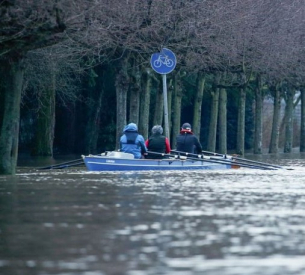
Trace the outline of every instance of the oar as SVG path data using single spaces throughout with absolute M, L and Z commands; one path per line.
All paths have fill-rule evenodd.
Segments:
M 222 164 L 223 164 L 242 167 L 254 169 L 271 170 L 277 170 L 277 168 L 272 167 L 268 167 L 259 165 L 249 164 L 235 161 L 231 161 L 233 160 L 227 158 L 226 160 L 225 158 L 219 159 L 213 158 L 206 156 L 202 156 L 202 158 L 196 158 L 188 157 L 186 158 L 192 160 L 196 161 L 201 160 L 207 162 Z
M 246 159 L 233 156 L 229 155 L 225 155 L 207 151 L 202 151 L 203 153 L 207 153 L 214 156 L 219 156 L 225 158 L 223 159 L 228 159 L 235 160 L 234 164 L 235 163 L 243 164 L 241 163 L 257 165 L 260 167 L 264 166 L 270 168 L 282 169 L 293 170 L 292 168 L 286 168 L 282 166 L 276 165 L 271 164 L 257 161 L 254 161 Z M 190 155 L 196 156 L 197 157 L 199 155 L 184 152 L 172 150 L 172 152 L 175 152 L 179 154 Z M 214 157 L 209 157 L 212 159 L 214 159 Z
M 259 164 L 272 167 L 281 169 L 294 170 L 291 168 L 286 168 L 282 166 L 272 164 L 256 161 L 246 159 L 233 156 L 232 157 L 233 159 L 244 162 L 250 163 Z
M 293 170 L 295 169 L 290 168 L 286 168 L 282 166 L 271 164 L 263 162 L 255 161 L 242 158 L 234 156 L 232 156 L 232 159 L 238 160 L 244 162 L 258 164 L 264 165 L 281 169 Z M 213 152 L 207 151 L 202 151 L 203 154 L 207 154 L 215 156 L 220 156 L 225 157 L 229 155 L 225 155 Z
M 202 154 L 207 154 L 215 156 L 219 156 L 225 158 L 230 157 L 232 157 L 226 154 L 222 154 L 214 153 L 215 152 L 202 151 Z M 173 152 L 179 155 L 179 154 L 188 155 L 194 156 L 198 156 L 198 154 L 195 154 L 181 151 L 173 150 L 170 151 Z
M 249 164 L 241 162 L 236 161 L 233 159 L 218 159 L 211 157 L 204 156 L 203 159 L 208 162 L 215 161 L 216 163 L 229 164 L 238 166 L 243 167 L 254 169 L 271 170 L 275 170 L 280 169 L 275 167 L 264 166 L 256 164 Z
M 220 153 L 206 151 L 202 151 L 203 154 L 207 154 L 217 156 L 222 156 L 223 157 L 227 155 L 228 154 L 218 154 Z
M 74 167 L 82 165 L 84 165 L 84 161 L 82 161 L 80 162 L 66 165 L 58 166 L 52 169 L 62 169 L 70 167 Z
M 259 163 L 255 164 L 238 161 L 232 156 L 228 155 L 223 155 L 215 153 L 214 155 L 217 155 L 223 158 L 221 159 L 214 157 L 209 157 L 207 156 L 194 154 L 180 151 L 174 151 L 173 149 L 173 152 L 177 152 L 180 155 L 184 155 L 188 156 L 189 155 L 194 156 L 197 158 L 203 158 L 206 160 L 214 160 L 218 162 L 221 162 L 230 163 L 233 165 L 237 165 L 241 167 L 245 167 L 257 169 L 270 170 L 275 170 L 281 168 L 283 167 L 277 167 L 271 166 L 268 164 L 263 163 Z
M 49 166 L 39 168 L 37 168 L 42 170 L 45 169 L 58 169 L 57 167 L 61 167 L 61 166 L 70 164 L 74 163 L 72 164 L 76 163 L 80 163 L 81 160 L 83 164 L 83 159 L 81 158 L 82 159 L 78 159 L 70 161 L 57 164 L 56 164 Z M 60 169 L 62 168 L 58 168 Z
M 220 154 L 215 152 L 203 151 L 202 150 L 202 154 L 206 154 L 210 155 L 223 157 L 225 158 L 230 155 L 224 154 Z M 170 151 L 173 152 L 180 154 L 189 154 L 198 156 L 195 154 L 187 153 L 182 151 L 172 150 Z
M 207 156 L 191 154 L 192 153 L 179 152 L 182 153 L 183 153 L 187 155 L 192 155 L 196 156 L 196 158 L 194 157 L 185 156 L 185 160 L 198 161 L 200 161 L 214 163 L 225 165 L 236 165 L 242 167 L 250 168 L 253 169 L 272 170 L 277 170 L 276 168 L 272 167 L 265 167 L 265 166 L 249 164 L 237 162 L 230 159 L 229 158 L 225 159 L 224 158 L 222 159 L 211 158 Z M 149 151 L 148 153 L 159 155 L 162 157 L 166 156 L 173 157 L 176 159 L 180 159 L 182 157 L 179 155 L 175 155 L 162 153 L 154 152 Z

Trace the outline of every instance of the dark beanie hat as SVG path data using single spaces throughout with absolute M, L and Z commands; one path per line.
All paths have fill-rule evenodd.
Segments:
M 189 123 L 185 123 L 182 125 L 182 129 L 186 129 L 191 130 L 191 125 Z

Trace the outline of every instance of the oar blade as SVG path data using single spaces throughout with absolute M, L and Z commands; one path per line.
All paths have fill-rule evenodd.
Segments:
M 52 169 L 63 169 L 72 167 L 76 167 L 81 165 L 85 165 L 84 164 L 83 160 L 82 162 L 70 164 L 71 165 L 67 164 L 69 165 L 63 165 Z
M 37 169 L 41 170 L 56 169 L 56 167 L 60 167 L 64 165 L 67 165 L 77 163 L 81 163 L 79 162 L 84 160 L 82 158 L 80 159 L 72 160 L 70 161 L 61 163 L 48 166 L 44 167 L 41 167 Z

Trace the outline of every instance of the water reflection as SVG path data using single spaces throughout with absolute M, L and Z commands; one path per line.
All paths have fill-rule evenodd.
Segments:
M 284 170 L 269 171 L 244 169 L 225 171 L 166 172 L 108 173 L 87 172 L 84 168 L 57 170 L 39 170 L 32 168 L 22 168 L 16 176 L 0 176 L 0 274 L 35 274 L 86 275 L 119 274 L 135 275 L 144 274 L 206 274 L 210 275 L 253 274 L 268 274 L 285 275 L 305 273 L 305 211 L 305 162 L 302 157 L 276 159 L 276 164 L 287 165 L 295 170 Z

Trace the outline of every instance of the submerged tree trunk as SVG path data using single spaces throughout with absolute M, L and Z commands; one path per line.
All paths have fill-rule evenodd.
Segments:
M 176 136 L 180 133 L 181 113 L 181 112 L 182 92 L 179 80 L 177 75 L 175 75 L 173 81 L 173 102 L 172 131 L 172 138 L 170 139 L 171 143 L 171 148 L 175 148 L 176 146 Z
M 54 70 L 51 70 L 49 76 L 50 74 L 50 82 L 41 89 L 40 99 L 40 105 L 38 113 L 37 124 L 35 136 L 35 143 L 32 151 L 32 155 L 37 156 L 53 156 L 53 147 L 55 124 L 55 93 L 56 95 L 55 89 L 56 83 L 55 74 Z
M 0 63 L 0 77 L 1 75 L 0 89 L 1 99 L 5 101 L 0 105 L 5 107 L 2 111 L 0 126 L 0 174 L 15 174 L 16 170 L 18 154 L 19 125 L 20 115 L 20 106 L 23 76 L 24 71 L 21 59 L 11 60 L 13 59 L 2 59 Z
M 126 123 L 127 119 L 126 120 L 127 108 L 127 95 L 129 84 L 129 80 L 127 70 L 127 58 L 126 58 L 120 63 L 121 67 L 118 73 L 117 74 L 115 82 L 116 92 L 116 145 L 116 149 L 119 149 L 120 147 L 119 141 Z
M 288 112 L 287 111 L 287 106 L 285 108 L 285 112 L 280 125 L 280 137 L 283 136 L 283 148 L 285 145 L 286 132 L 287 116 L 290 113 Z M 301 95 L 296 99 L 295 103 L 292 98 L 292 102 L 293 101 L 292 105 L 292 110 L 295 110 L 296 107 L 299 103 L 301 99 Z M 292 127 L 292 132 L 293 130 L 293 124 Z M 286 100 L 285 99 L 287 105 L 287 99 Z M 292 119 L 292 124 L 293 122 L 293 117 Z M 291 137 L 292 139 L 294 138 L 292 137 Z
M 220 153 L 225 154 L 227 153 L 227 93 L 226 89 L 221 88 L 223 89 L 220 90 L 219 101 L 219 149 Z
M 285 112 L 285 136 L 284 149 L 284 153 L 290 153 L 292 152 L 293 132 L 293 101 L 295 92 L 293 89 L 289 88 L 288 89 L 286 92 L 285 101 L 286 101 Z
M 194 106 L 193 121 L 192 129 L 194 133 L 198 138 L 200 140 L 201 119 L 202 103 L 203 94 L 204 90 L 205 80 L 205 75 L 201 72 L 199 72 L 197 76 L 197 89 L 194 102 Z
M 103 88 L 104 68 L 101 66 L 97 66 L 91 73 L 89 77 L 91 77 L 88 84 L 89 84 L 87 88 L 88 92 L 88 97 L 86 109 L 87 117 L 86 121 L 87 121 L 86 127 L 85 140 L 85 154 L 94 154 L 99 153 L 97 146 L 98 140 L 100 133 L 100 115 L 102 111 L 102 98 L 104 93 Z
M 160 89 L 158 89 L 156 93 L 155 106 L 154 110 L 153 125 L 162 125 L 164 108 L 163 97 L 163 91 Z
M 218 126 L 219 106 L 219 98 L 220 90 L 221 89 L 216 86 L 220 83 L 221 75 L 217 73 L 215 80 L 216 87 L 215 88 L 211 93 L 212 98 L 211 109 L 211 114 L 209 126 L 208 139 L 207 150 L 210 151 L 214 152 L 216 151 L 217 131 Z
M 140 99 L 140 93 L 138 89 L 136 88 L 131 88 L 130 91 L 129 96 L 130 94 L 129 101 L 129 112 L 128 121 L 134 123 L 138 125 L 139 117 Z
M 303 86 L 301 89 L 301 122 L 300 139 L 300 152 L 305 152 L 305 90 Z
M 132 122 L 138 125 L 139 121 L 140 100 L 141 80 L 141 74 L 139 65 L 136 62 L 136 60 L 133 60 L 134 63 L 132 67 L 132 71 L 130 80 L 131 80 L 130 86 L 129 111 L 129 122 Z
M 276 86 L 277 87 L 272 87 L 274 94 L 274 100 L 273 117 L 272 130 L 271 135 L 271 139 L 269 149 L 269 153 L 278 153 L 279 137 L 279 124 L 280 118 L 281 100 L 280 91 L 278 87 Z
M 212 95 L 211 114 L 209 126 L 208 141 L 207 150 L 210 151 L 214 152 L 216 151 L 216 147 L 217 127 L 218 116 L 219 106 L 219 88 L 217 88 L 210 94 Z
M 89 110 L 88 118 L 89 117 L 88 123 L 86 129 L 86 141 L 85 148 L 86 154 L 96 154 L 101 152 L 98 152 L 97 144 L 99 136 L 100 124 L 100 118 L 102 102 L 103 91 L 101 89 L 95 96 L 95 101 L 92 107 L 93 108 Z
M 258 75 L 256 80 L 255 95 L 255 121 L 254 140 L 254 154 L 261 154 L 262 152 L 262 123 L 263 103 L 263 97 L 261 83 L 261 77 L 262 76 Z
M 240 90 L 238 113 L 237 132 L 237 138 L 236 149 L 237 153 L 241 155 L 242 156 L 244 155 L 245 141 L 245 116 L 246 96 L 246 91 L 244 87 L 243 86 Z
M 141 96 L 140 112 L 139 121 L 139 131 L 143 136 L 146 140 L 148 138 L 149 134 L 149 117 L 150 111 L 149 113 L 150 107 L 150 97 L 152 85 L 152 71 L 150 68 L 146 68 L 146 73 L 144 77 L 145 81 L 144 82 L 144 88 L 142 89 Z

